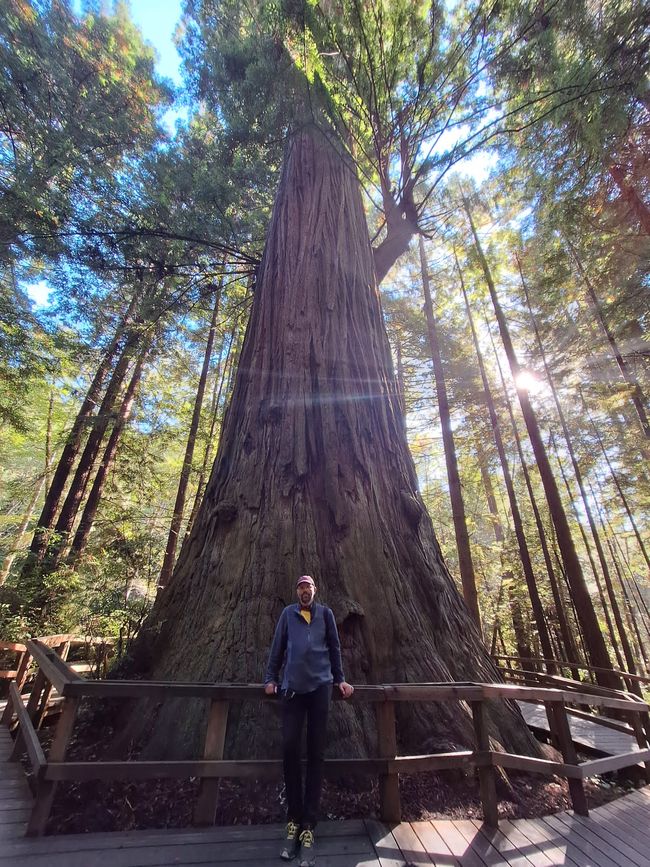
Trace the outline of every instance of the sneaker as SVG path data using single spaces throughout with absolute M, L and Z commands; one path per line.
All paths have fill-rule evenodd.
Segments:
M 286 829 L 286 835 L 283 849 L 281 853 L 281 858 L 284 860 L 291 860 L 297 855 L 300 846 L 299 837 L 299 825 L 292 821 L 288 821 Z
M 313 867 L 316 863 L 316 855 L 313 829 L 305 829 L 300 833 L 299 838 L 301 849 L 301 854 L 300 867 Z

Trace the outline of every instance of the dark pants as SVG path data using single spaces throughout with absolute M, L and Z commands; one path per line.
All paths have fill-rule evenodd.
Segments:
M 282 700 L 283 716 L 283 759 L 287 804 L 287 819 L 303 826 L 315 827 L 318 812 L 321 793 L 327 722 L 332 690 L 331 684 L 326 684 L 309 693 L 284 695 Z M 305 718 L 307 718 L 307 766 L 304 799 L 302 786 L 301 749 L 302 732 Z

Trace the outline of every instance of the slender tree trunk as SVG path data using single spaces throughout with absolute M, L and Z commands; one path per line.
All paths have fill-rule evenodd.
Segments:
M 635 612 L 626 589 L 622 573 L 615 550 L 609 538 L 606 541 L 617 578 L 622 597 L 622 605 L 629 634 L 632 638 L 631 643 L 633 646 L 637 668 L 637 672 L 643 676 L 647 676 L 647 665 L 648 659 L 641 636 Z M 601 525 L 604 533 L 605 528 L 601 520 Z
M 44 497 L 47 499 L 51 481 L 50 477 L 51 469 L 53 463 L 52 452 L 52 420 L 53 412 L 54 392 L 51 388 L 49 397 L 46 432 L 45 451 L 44 486 Z
M 508 594 L 509 604 L 517 652 L 520 658 L 522 669 L 529 670 L 535 670 L 536 666 L 533 662 L 534 652 L 531 648 L 529 641 L 529 632 L 524 618 L 519 600 L 512 590 Z
M 213 451 L 213 444 L 220 439 L 221 428 L 224 412 L 222 402 L 222 395 L 224 384 L 229 377 L 229 364 L 232 359 L 232 353 L 236 332 L 234 328 L 231 334 L 225 359 L 223 365 L 220 358 L 215 376 L 210 407 L 210 417 L 211 421 L 202 463 L 197 482 L 197 486 L 192 508 L 186 527 L 185 540 L 189 536 L 203 496 L 208 468 Z
M 534 618 L 541 644 L 544 658 L 553 659 L 553 651 L 545 621 L 544 612 L 539 593 L 525 534 L 523 523 L 503 441 L 501 429 L 475 328 L 474 322 L 458 260 L 456 258 L 456 264 L 480 373 L 486 405 L 488 409 L 496 446 L 501 465 L 521 560 Z M 488 498 L 488 504 L 493 515 L 493 522 L 498 543 L 503 541 L 503 533 L 496 512 L 496 502 L 492 505 Z M 555 673 L 555 669 L 551 662 L 546 665 L 550 673 Z M 495 516 L 498 523 L 494 524 Z
M 611 349 L 622 377 L 630 389 L 630 395 L 640 422 L 641 428 L 646 438 L 650 440 L 650 422 L 646 410 L 646 401 L 645 396 L 639 384 L 622 355 L 614 335 L 606 321 L 594 287 L 590 280 L 574 247 L 567 239 L 567 245 L 585 286 L 588 302 L 597 320 L 601 326 Z
M 576 628 L 579 647 L 581 651 L 579 655 L 582 660 L 589 664 L 589 658 L 584 635 L 580 620 L 577 613 L 575 601 L 571 593 L 571 588 L 558 548 L 556 539 L 553 535 L 553 554 L 566 591 L 565 598 L 568 598 L 570 609 L 572 613 L 572 620 Z M 589 672 L 588 678 L 594 682 L 594 677 L 593 673 Z M 578 675 L 575 679 L 581 679 Z
M 517 389 L 518 397 L 535 456 L 547 499 L 566 573 L 583 630 L 591 664 L 606 670 L 598 673 L 599 683 L 606 687 L 621 688 L 620 678 L 614 673 L 576 550 L 565 511 L 542 439 L 534 410 L 527 394 L 521 389 Z M 483 252 L 466 199 L 465 208 L 478 255 L 493 304 L 503 343 L 515 383 L 521 371 L 488 264 Z
M 16 534 L 15 540 L 11 548 L 6 555 L 0 567 L 0 587 L 4 584 L 9 574 L 14 561 L 17 555 L 22 549 L 24 538 L 36 504 L 44 486 L 45 476 L 43 475 L 38 481 L 28 504 L 23 518 Z
M 614 591 L 608 563 L 588 498 L 582 474 L 574 448 L 565 415 L 560 402 L 530 301 L 530 297 L 519 258 L 516 256 L 517 265 L 538 348 L 561 425 L 572 466 L 599 561 L 602 575 L 607 591 L 628 670 L 632 675 L 636 673 L 634 656 L 631 650 Z M 617 657 L 619 668 L 625 668 L 618 649 L 619 643 L 616 639 L 607 608 L 606 601 L 603 597 L 603 606 L 608 626 Z M 583 534 L 596 580 L 602 597 L 597 570 L 590 553 L 585 534 Z M 582 532 L 582 523 L 577 519 Z
M 490 336 L 503 394 L 511 425 L 513 436 L 529 499 L 532 509 L 536 527 L 554 602 L 556 615 L 565 653 L 564 659 L 571 663 L 578 664 L 582 662 L 567 615 L 566 607 L 560 584 L 557 579 L 550 550 L 548 544 L 545 530 L 525 458 L 513 409 L 507 390 L 505 379 L 488 324 L 486 322 L 486 327 Z M 575 679 L 580 679 L 579 670 L 574 667 L 572 673 Z
M 500 610 L 504 589 L 504 579 L 502 575 L 500 582 L 495 607 L 495 617 L 492 629 L 491 649 L 490 650 L 491 656 L 496 655 L 496 650 L 498 630 L 500 625 Z
M 614 626 L 611 619 L 608 603 L 602 585 L 599 573 L 591 549 L 588 537 L 582 525 L 578 511 L 573 498 L 573 494 L 565 471 L 556 449 L 556 458 L 573 512 L 575 521 L 581 535 L 587 556 L 596 585 L 609 636 L 616 658 L 618 668 L 624 670 L 625 666 Z
M 129 383 L 123 397 L 121 406 L 95 477 L 69 552 L 68 562 L 72 564 L 76 563 L 86 547 L 88 537 L 92 529 L 108 475 L 113 465 L 122 433 L 130 418 L 135 397 L 150 348 L 148 342 L 139 355 Z
M 125 332 L 139 297 L 134 293 L 127 311 L 122 319 L 110 344 L 104 355 L 75 419 L 56 467 L 34 534 L 30 548 L 30 556 L 26 564 L 27 569 L 33 568 L 34 562 L 41 561 L 45 553 L 65 486 L 80 448 L 84 431 L 97 404 L 104 381 L 120 348 Z
M 159 588 L 165 588 L 171 576 L 176 555 L 177 544 L 184 511 L 187 492 L 194 454 L 194 450 L 200 421 L 206 384 L 211 360 L 223 283 L 223 276 L 219 285 L 216 289 L 215 298 L 201 372 L 199 380 L 180 478 L 164 557 L 159 580 Z
M 215 463 L 194 527 L 180 554 L 171 581 L 158 598 L 122 670 L 125 676 L 219 682 L 259 682 L 264 672 L 275 623 L 284 605 L 293 599 L 296 578 L 307 571 L 315 576 L 321 599 L 331 605 L 337 618 L 347 679 L 355 683 L 492 680 L 499 676 L 444 562 L 421 496 L 403 428 L 359 185 L 353 169 L 313 126 L 296 133 L 289 143 L 254 295 L 252 310 Z M 195 755 L 205 736 L 205 705 L 172 699 L 159 709 L 137 707 L 123 727 L 121 737 L 146 736 L 147 755 Z M 399 740 L 405 749 L 473 742 L 473 727 L 466 708 L 442 704 L 399 709 Z M 270 755 L 281 747 L 270 707 L 247 703 L 231 709 L 225 752 L 232 757 Z M 376 748 L 373 710 L 341 702 L 334 708 L 329 749 L 333 755 L 363 755 Z M 540 754 L 516 707 L 489 706 L 491 736 L 509 749 Z
M 451 416 L 442 360 L 434 315 L 429 282 L 429 278 L 423 239 L 420 235 L 419 244 L 421 274 L 429 348 L 433 365 L 449 488 L 462 588 L 465 601 L 480 631 L 481 621 L 474 568 L 472 558 L 460 477 L 451 420 Z
M 128 335 L 108 385 L 94 423 L 81 456 L 55 526 L 56 538 L 50 546 L 43 567 L 45 572 L 54 571 L 60 563 L 69 543 L 69 538 L 81 504 L 85 490 L 107 429 L 114 417 L 116 403 L 134 353 L 141 338 L 140 329 L 132 329 Z
M 630 208 L 636 219 L 637 219 L 646 235 L 650 235 L 650 210 L 641 198 L 634 187 L 627 182 L 623 168 L 617 164 L 610 164 L 609 171 L 611 176 L 619 190 L 622 198 Z
M 583 394 L 582 389 L 579 389 L 583 409 L 589 419 L 591 425 L 600 447 L 603 456 L 607 464 L 610 474 L 625 510 L 628 519 L 633 529 L 637 543 L 647 565 L 650 570 L 650 557 L 644 543 L 626 497 L 616 473 L 612 466 L 601 436 L 595 423 L 590 413 Z

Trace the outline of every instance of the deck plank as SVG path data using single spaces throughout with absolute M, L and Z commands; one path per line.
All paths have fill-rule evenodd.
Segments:
M 429 855 L 421 841 L 410 823 L 406 822 L 402 822 L 392 828 L 393 837 L 400 848 L 403 857 L 406 862 L 414 867 L 431 867 L 435 862 Z
M 550 858 L 554 864 L 565 864 L 571 867 L 580 867 L 585 864 L 583 853 L 574 851 L 568 840 L 561 838 L 539 819 L 519 819 L 514 821 L 517 827 L 527 838 Z
M 401 850 L 391 830 L 391 826 L 373 819 L 365 820 L 367 832 L 373 845 L 376 855 L 381 867 L 405 867 L 406 862 L 402 855 Z
M 550 856 L 534 843 L 529 840 L 518 825 L 508 820 L 504 820 L 499 823 L 499 831 L 521 852 L 525 854 L 530 863 L 535 867 L 551 867 L 555 863 Z
M 601 846 L 599 841 L 591 838 L 588 832 L 584 834 L 572 827 L 568 827 L 554 815 L 544 817 L 542 821 L 551 828 L 555 834 L 568 840 L 570 845 L 582 853 L 582 857 L 588 859 L 588 863 L 598 867 L 629 867 L 625 862 L 620 860 L 618 855 L 614 850 L 606 851 L 610 847 Z
M 427 853 L 437 867 L 459 867 L 460 862 L 452 853 L 449 847 L 430 821 L 418 821 L 410 824 L 425 849 Z
M 497 864 L 506 863 L 512 867 L 549 867 L 552 862 L 542 853 L 537 850 L 538 860 L 531 860 L 530 851 L 535 848 L 521 834 L 515 843 L 501 826 L 497 829 L 488 826 L 476 820 L 471 820 L 474 826 L 483 837 L 488 841 L 498 854 Z
M 604 755 L 613 755 L 640 750 L 639 746 L 634 735 L 610 729 L 582 717 L 576 717 L 568 714 L 569 724 L 574 743 Z M 517 702 L 527 723 L 531 727 L 550 732 L 549 725 L 544 707 L 539 705 L 526 702 Z
M 164 864 L 224 864 L 244 862 L 257 863 L 265 859 L 278 863 L 281 839 L 256 841 L 236 841 L 227 845 L 201 841 L 197 834 L 197 841 L 172 848 L 165 844 L 164 838 L 159 841 L 163 845 L 136 846 L 125 848 L 88 848 L 84 850 L 30 853 L 24 851 L 20 856 L 4 847 L 0 856 L 0 867 L 8 867 L 26 862 L 36 867 L 59 863 L 68 867 L 94 867 L 101 864 L 105 866 L 110 857 L 110 867 L 157 867 Z M 334 837 L 317 840 L 319 863 L 330 857 L 342 862 L 377 861 L 372 844 L 366 835 L 349 837 Z
M 613 823 L 608 823 L 605 816 L 601 812 L 597 819 L 572 814 L 571 818 L 576 825 L 581 825 L 588 829 L 592 834 L 601 839 L 608 845 L 617 850 L 626 858 L 630 866 L 635 865 L 639 867 L 650 867 L 650 860 L 647 856 L 647 840 L 644 848 L 646 852 L 640 852 L 632 838 L 614 827 Z M 568 814 L 562 814 L 558 817 L 564 822 L 568 819 Z
M 480 828 L 470 820 L 455 820 L 454 825 L 464 837 L 472 849 L 485 864 L 494 867 L 498 867 L 498 865 L 512 865 L 508 856 L 499 852 L 487 835 L 483 834 Z M 521 862 L 514 867 L 522 867 Z M 530 867 L 530 864 L 524 864 L 523 867 Z
M 485 867 L 485 863 L 473 849 L 459 829 L 458 829 L 453 821 L 432 820 L 432 824 L 442 837 L 452 853 L 458 860 L 462 867 Z
M 643 850 L 650 850 L 650 841 L 648 831 L 648 815 L 647 808 L 641 808 L 637 813 L 634 805 L 628 805 L 625 810 L 619 810 L 609 804 L 598 808 L 598 814 L 605 826 L 618 836 L 622 836 L 626 840 L 634 844 L 635 848 Z

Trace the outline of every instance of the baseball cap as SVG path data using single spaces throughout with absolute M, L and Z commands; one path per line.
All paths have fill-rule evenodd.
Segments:
M 312 577 L 308 575 L 302 575 L 298 580 L 296 586 L 298 586 L 302 583 L 306 583 L 311 585 L 311 586 L 315 587 L 315 583 Z

